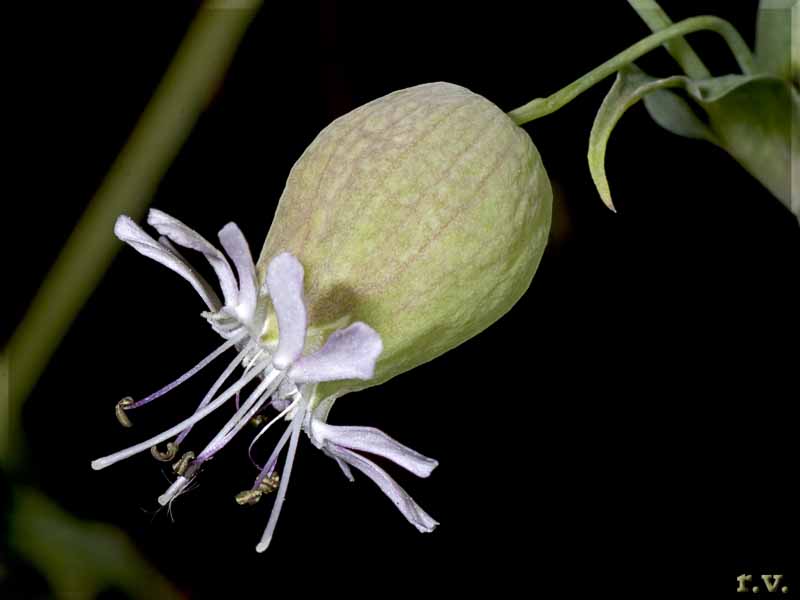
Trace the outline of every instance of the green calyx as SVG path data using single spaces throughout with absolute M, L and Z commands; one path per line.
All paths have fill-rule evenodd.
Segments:
M 318 398 L 335 397 L 382 382 L 446 352 L 486 328 L 511 308 L 530 284 L 546 244 L 550 225 L 552 193 L 540 156 L 527 134 L 490 101 L 461 87 L 445 83 L 431 83 L 395 92 L 369 103 L 337 119 L 317 136 L 292 169 L 256 268 L 262 280 L 268 260 L 284 250 L 293 253 L 305 267 L 305 296 L 310 323 L 306 352 L 317 348 L 332 331 L 354 321 L 365 321 L 381 335 L 384 346 L 372 380 L 322 383 L 317 391 Z

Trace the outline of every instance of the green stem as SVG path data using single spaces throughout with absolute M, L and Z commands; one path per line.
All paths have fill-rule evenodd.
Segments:
M 711 74 L 702 61 L 686 40 L 680 36 L 663 44 L 667 51 L 681 67 L 686 75 L 695 79 L 703 79 L 710 78 Z M 627 0 L 631 6 L 654 33 L 662 30 L 673 24 L 670 18 L 655 0 Z
M 10 382 L 0 392 L 0 419 L 4 420 L 9 442 L 0 451 L 0 463 L 11 464 L 18 461 L 23 448 L 20 438 L 20 414 L 22 404 L 75 317 L 96 286 L 121 244 L 112 235 L 115 219 L 123 212 L 136 219 L 142 215 L 150 202 L 160 181 L 185 141 L 202 111 L 209 105 L 245 31 L 261 4 L 261 0 L 243 0 L 236 3 L 236 8 L 225 8 L 226 2 L 208 0 L 198 13 L 160 84 L 124 147 L 69 238 L 4 351 L 2 368 L 9 370 Z
M 546 98 L 538 98 L 508 113 L 509 117 L 519 126 L 556 111 L 594 85 L 640 57 L 676 37 L 703 30 L 714 31 L 723 37 L 731 48 L 743 72 L 748 75 L 755 70 L 753 57 L 744 41 L 736 30 L 729 22 L 714 16 L 702 16 L 687 19 L 648 36 L 554 94 Z

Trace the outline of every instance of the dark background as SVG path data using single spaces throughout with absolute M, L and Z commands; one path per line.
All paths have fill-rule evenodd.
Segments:
M 276 539 L 266 556 L 253 552 L 268 517 L 269 503 L 239 508 L 232 499 L 254 476 L 241 439 L 204 470 L 198 488 L 175 503 L 172 520 L 155 502 L 167 485 L 163 466 L 145 454 L 98 473 L 89 469 L 89 461 L 161 430 L 189 412 L 215 376 L 214 368 L 135 416 L 136 428 L 122 431 L 113 417 L 113 406 L 122 395 L 145 396 L 189 368 L 218 344 L 191 289 L 175 275 L 125 248 L 63 342 L 25 408 L 25 427 L 33 458 L 29 479 L 77 515 L 122 526 L 154 564 L 192 598 L 259 597 L 288 592 L 382 596 L 394 592 L 570 597 L 595 592 L 642 597 L 667 589 L 692 597 L 719 597 L 734 591 L 740 573 L 783 573 L 798 591 L 797 438 L 800 231 L 795 217 L 722 151 L 707 144 L 675 137 L 658 128 L 639 105 L 627 112 L 612 136 L 606 165 L 619 214 L 606 210 L 592 184 L 585 158 L 592 118 L 610 84 L 609 79 L 558 112 L 527 126 L 557 190 L 552 240 L 529 291 L 508 315 L 472 341 L 378 388 L 342 399 L 331 414 L 333 423 L 374 425 L 441 463 L 428 481 L 390 471 L 441 524 L 434 534 L 419 535 L 366 478 L 347 483 L 334 464 L 303 440 Z M 326 123 L 353 108 L 399 88 L 442 79 L 468 87 L 506 110 L 554 92 L 647 34 L 646 27 L 625 3 L 600 2 L 321 4 L 265 6 L 248 33 L 226 80 L 160 187 L 154 204 L 211 238 L 230 219 L 240 224 L 257 255 L 291 165 Z M 193 15 L 188 4 L 125 11 L 91 8 L 41 14 L 31 26 L 30 134 L 37 174 L 15 206 L 14 229 L 26 238 L 14 257 L 11 330 L 144 108 Z M 664 2 L 674 20 L 707 12 L 728 18 L 752 44 L 756 2 Z M 714 34 L 698 34 L 691 41 L 714 73 L 730 72 L 736 67 Z M 47 594 L 44 582 L 22 567 L 15 576 L 23 598 Z M 656 75 L 674 74 L 678 68 L 659 50 L 637 64 Z M 214 429 L 207 425 L 190 436 L 198 443 Z

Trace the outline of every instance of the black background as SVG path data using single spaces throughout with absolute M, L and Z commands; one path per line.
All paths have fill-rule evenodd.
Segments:
M 796 219 L 722 151 L 703 143 L 675 137 L 658 128 L 639 105 L 628 111 L 612 136 L 606 165 L 619 214 L 606 210 L 592 184 L 585 158 L 591 120 L 611 82 L 607 80 L 555 114 L 527 126 L 557 191 L 551 243 L 529 291 L 507 316 L 467 344 L 378 388 L 342 399 L 331 414 L 333 423 L 374 425 L 441 463 L 429 480 L 391 472 L 442 525 L 431 535 L 418 534 L 365 477 L 349 485 L 332 462 L 303 441 L 276 539 L 266 556 L 253 552 L 268 517 L 268 503 L 241 508 L 232 499 L 254 476 L 241 439 L 204 471 L 198 488 L 174 504 L 174 522 L 154 501 L 167 485 L 162 465 L 143 455 L 98 473 L 90 470 L 89 461 L 163 429 L 188 412 L 214 378 L 214 368 L 135 416 L 137 427 L 121 431 L 113 416 L 113 404 L 123 395 L 141 396 L 167 383 L 215 347 L 216 338 L 198 314 L 202 306 L 185 282 L 129 249 L 123 250 L 66 337 L 25 408 L 25 427 L 32 454 L 31 480 L 80 517 L 111 522 L 126 530 L 149 559 L 192 598 L 258 597 L 289 592 L 382 596 L 396 592 L 567 597 L 597 593 L 642 597 L 669 590 L 688 597 L 721 597 L 734 591 L 740 573 L 783 573 L 798 591 L 797 399 L 800 236 Z M 248 33 L 226 80 L 160 187 L 153 203 L 213 239 L 223 223 L 236 221 L 258 253 L 290 166 L 330 120 L 365 102 L 400 88 L 438 79 L 462 84 L 509 111 L 537 96 L 549 95 L 648 33 L 628 4 L 605 2 L 323 4 L 265 6 Z M 192 17 L 189 4 L 125 10 L 90 7 L 43 13 L 30 23 L 30 137 L 37 174 L 15 206 L 13 229 L 23 234 L 24 251 L 15 252 L 11 325 L 16 322 L 139 116 Z M 729 18 L 752 44 L 756 2 L 664 3 L 674 20 L 707 12 Z M 715 74 L 735 69 L 725 47 L 712 33 L 691 39 Z M 666 53 L 659 50 L 638 63 L 655 75 L 678 72 Z M 46 593 L 42 581 L 27 573 L 21 598 Z

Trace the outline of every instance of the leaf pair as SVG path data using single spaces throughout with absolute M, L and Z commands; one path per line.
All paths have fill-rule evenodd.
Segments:
M 756 63 L 760 72 L 747 74 L 700 78 L 679 75 L 663 78 L 652 77 L 631 63 L 619 70 L 615 81 L 596 115 L 590 136 L 588 159 L 592 177 L 604 203 L 614 211 L 605 165 L 606 148 L 611 132 L 626 110 L 642 99 L 654 121 L 666 130 L 680 136 L 708 141 L 726 151 L 800 219 L 800 93 L 791 78 L 792 68 L 788 38 L 790 30 L 786 11 L 775 8 L 768 10 L 763 5 L 759 17 Z M 670 25 L 665 15 L 662 25 Z

